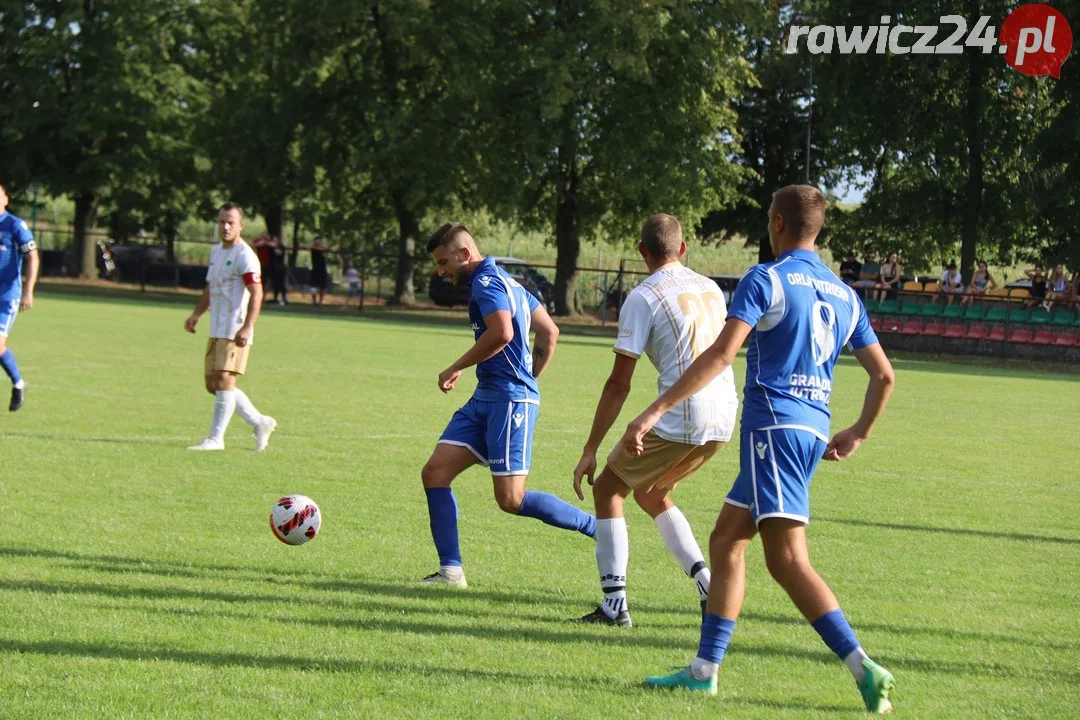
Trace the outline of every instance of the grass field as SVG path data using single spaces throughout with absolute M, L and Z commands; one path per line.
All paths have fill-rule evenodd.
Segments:
M 200 387 L 204 338 L 182 333 L 184 307 L 41 295 L 32 313 L 20 318 L 10 339 L 30 386 L 26 409 L 0 418 L 0 718 L 95 717 L 672 717 L 689 712 L 732 718 L 857 717 L 862 706 L 850 677 L 767 576 L 757 543 L 751 548 L 746 608 L 721 671 L 719 698 L 650 692 L 638 687 L 643 676 L 688 662 L 696 650 L 698 613 L 695 591 L 666 552 L 649 518 L 630 512 L 632 631 L 579 627 L 564 621 L 589 610 L 598 593 L 592 547 L 583 537 L 499 513 L 486 475 L 476 468 L 457 482 L 469 590 L 418 587 L 416 580 L 436 567 L 418 473 L 443 425 L 471 389 L 472 381 L 447 397 L 436 391 L 436 376 L 471 340 L 466 325 L 444 327 L 269 313 L 259 323 L 250 370 L 241 387 L 281 425 L 266 454 L 253 454 L 247 426 L 234 416 L 225 453 L 191 454 L 183 448 L 205 433 L 213 401 Z M 1069 717 L 1080 707 L 1080 598 L 1080 490 L 1074 377 L 899 362 L 897 392 L 873 439 L 850 461 L 821 467 L 814 486 L 811 551 L 869 652 L 897 675 L 895 702 L 900 717 Z M 608 340 L 564 336 L 543 387 L 531 486 L 571 498 L 570 477 L 611 359 Z M 738 465 L 730 447 L 675 495 L 703 542 Z M 324 510 L 323 532 L 307 547 L 289 548 L 273 539 L 265 519 L 273 500 L 292 491 L 311 495 Z M 844 361 L 832 401 L 837 425 L 855 418 L 865 384 L 860 368 Z M 652 369 L 643 367 L 628 407 L 642 408 L 655 390 Z

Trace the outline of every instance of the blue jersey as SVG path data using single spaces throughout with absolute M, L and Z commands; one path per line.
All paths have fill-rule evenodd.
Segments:
M 727 317 L 744 321 L 752 327 L 747 355 L 747 377 L 744 393 L 742 432 L 786 428 L 808 430 L 827 442 L 829 436 L 830 416 L 829 406 L 835 365 L 843 348 L 860 349 L 878 342 L 861 301 L 853 289 L 846 285 L 810 250 L 794 250 L 784 254 L 774 262 L 755 266 L 742 278 L 734 294 Z
M 36 249 L 31 232 L 24 220 L 5 212 L 0 215 L 0 302 L 20 299 L 22 294 L 22 263 L 24 254 Z
M 478 364 L 476 372 L 479 382 L 472 398 L 484 402 L 499 402 L 514 401 L 539 402 L 538 386 L 532 372 L 532 355 L 529 343 L 531 314 L 539 305 L 538 301 L 489 257 L 484 259 L 474 270 L 470 277 L 469 318 L 477 340 L 487 329 L 484 317 L 501 310 L 511 313 L 514 333 L 511 342 L 495 356 Z

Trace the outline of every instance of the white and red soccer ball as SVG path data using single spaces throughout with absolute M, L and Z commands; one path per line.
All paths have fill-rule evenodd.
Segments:
M 269 518 L 271 529 L 277 539 L 289 545 L 302 545 L 316 537 L 321 526 L 321 513 L 316 503 L 305 495 L 290 495 L 280 499 L 272 508 Z

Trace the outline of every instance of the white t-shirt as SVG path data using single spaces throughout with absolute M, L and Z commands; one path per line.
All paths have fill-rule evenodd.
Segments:
M 636 358 L 645 353 L 659 373 L 658 391 L 661 395 L 676 382 L 699 354 L 713 344 L 723 327 L 727 312 L 724 295 L 715 282 L 681 265 L 676 265 L 654 272 L 629 294 L 620 313 L 619 334 L 614 351 Z M 664 415 L 654 428 L 657 435 L 669 441 L 697 445 L 712 441 L 729 441 L 735 428 L 738 403 L 733 371 L 730 366 L 706 387 Z
M 947 268 L 942 274 L 940 280 L 940 285 L 948 289 L 958 289 L 962 287 L 962 276 L 960 272 L 956 270 L 950 272 Z
M 347 269 L 345 274 L 346 280 L 349 284 L 359 284 L 361 280 L 359 272 L 354 268 L 351 267 Z
M 210 338 L 233 339 L 244 323 L 250 296 L 243 277 L 250 274 L 254 283 L 261 283 L 261 267 L 256 252 L 243 240 L 238 240 L 231 248 L 225 248 L 220 242 L 211 248 L 206 280 L 210 291 L 210 312 L 211 321 Z

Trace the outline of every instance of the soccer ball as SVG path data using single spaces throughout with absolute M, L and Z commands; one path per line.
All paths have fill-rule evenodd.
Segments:
M 315 538 L 321 527 L 321 513 L 316 503 L 304 495 L 290 495 L 280 499 L 271 509 L 269 520 L 273 535 L 282 542 L 291 545 L 302 545 Z

